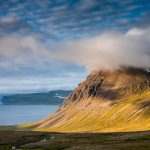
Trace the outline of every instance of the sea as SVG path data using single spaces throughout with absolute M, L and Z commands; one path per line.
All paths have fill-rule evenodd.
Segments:
M 59 105 L 3 105 L 1 102 L 1 100 L 3 96 L 4 95 L 0 94 L 0 126 L 3 125 L 16 125 L 31 122 L 37 121 L 44 118 L 53 113 L 59 108 Z

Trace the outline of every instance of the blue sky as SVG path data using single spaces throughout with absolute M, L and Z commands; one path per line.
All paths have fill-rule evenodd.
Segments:
M 81 40 L 95 37 L 100 35 L 105 32 L 110 32 L 114 31 L 122 34 L 127 32 L 133 28 L 144 29 L 149 28 L 150 22 L 150 0 L 74 0 L 4 0 L 0 0 L 0 93 L 8 93 L 41 92 L 56 89 L 72 89 L 76 87 L 78 83 L 85 79 L 89 71 L 87 68 L 86 63 L 81 60 L 83 59 L 75 59 L 75 61 L 69 61 L 75 58 L 67 54 L 61 59 L 53 59 L 53 53 L 59 49 L 59 53 L 63 55 L 64 46 L 62 49 L 64 43 L 80 41 Z M 71 51 L 72 47 L 70 47 L 70 53 L 68 48 L 67 53 L 77 54 Z M 82 48 L 77 47 L 77 52 L 82 51 Z M 73 44 L 75 48 L 77 46 Z

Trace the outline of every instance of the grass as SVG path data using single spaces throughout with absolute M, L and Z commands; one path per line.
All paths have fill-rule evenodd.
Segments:
M 7 126 L 0 126 L 0 131 L 14 131 L 18 128 L 17 127 L 16 125 L 9 125 Z
M 32 132 L 24 131 L 26 132 L 18 131 L 0 131 L 0 150 L 9 150 L 13 148 L 14 146 L 19 149 L 26 150 L 41 150 L 45 149 L 56 150 L 74 150 L 72 149 L 79 150 L 87 149 L 94 150 L 99 150 L 103 149 L 116 150 L 120 149 L 121 150 L 135 150 L 133 149 L 140 150 L 149 150 L 150 148 L 149 142 L 150 140 L 150 131 L 141 132 L 137 132 L 111 133 L 60 133 L 40 132 Z M 42 141 L 45 140 L 44 142 Z
M 112 102 L 103 100 L 103 101 L 96 99 L 89 99 L 79 102 L 81 103 L 75 104 L 71 104 L 64 109 L 58 112 L 53 115 L 42 120 L 36 123 L 27 124 L 20 126 L 21 128 L 34 130 L 37 131 L 60 132 L 118 132 L 137 131 L 150 130 L 150 92 L 145 92 L 144 94 L 132 96 L 131 98 L 123 100 L 117 100 Z

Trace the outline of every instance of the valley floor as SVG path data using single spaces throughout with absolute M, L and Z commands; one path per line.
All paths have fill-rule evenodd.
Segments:
M 14 131 L 8 130 L 10 131 L 0 131 L 0 150 L 9 150 L 14 149 L 27 150 L 41 150 L 45 149 L 50 150 L 150 150 L 150 131 L 135 132 L 113 133 L 55 133 L 24 131 Z

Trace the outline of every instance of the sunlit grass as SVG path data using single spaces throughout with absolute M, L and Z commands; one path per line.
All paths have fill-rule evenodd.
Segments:
M 61 132 L 118 132 L 135 131 L 150 130 L 150 109 L 149 105 L 150 101 L 150 92 L 145 92 L 144 94 L 132 96 L 131 98 L 123 100 L 117 100 L 112 102 L 103 100 L 104 101 L 97 99 L 89 99 L 82 101 L 79 103 L 75 105 L 73 103 L 68 106 L 62 111 L 40 121 L 36 123 L 26 124 L 22 125 L 21 127 L 27 128 L 33 127 L 32 130 L 40 131 Z

